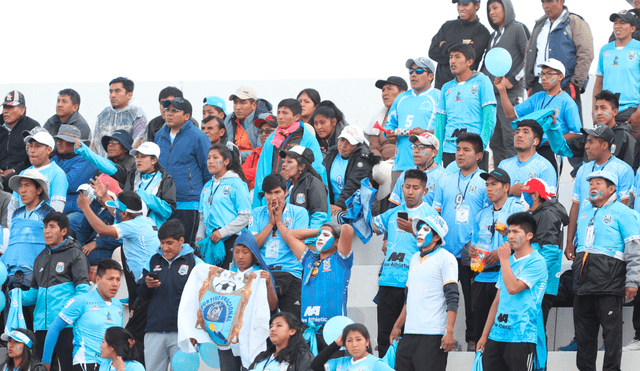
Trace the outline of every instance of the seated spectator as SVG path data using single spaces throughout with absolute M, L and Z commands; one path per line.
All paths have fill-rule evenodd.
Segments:
M 210 116 L 218 117 L 224 121 L 227 115 L 226 112 L 226 102 L 221 98 L 217 96 L 209 96 L 204 98 L 203 103 L 204 103 L 203 110 L 203 122 L 204 124 L 204 119 Z
M 130 134 L 125 130 L 116 130 L 112 135 L 103 137 L 101 141 L 103 147 L 107 154 L 107 159 L 115 164 L 120 165 L 129 170 L 134 170 L 136 166 L 135 158 L 130 154 L 133 144 L 133 140 Z M 98 170 L 96 172 L 96 176 L 103 174 Z M 124 186 L 124 182 L 119 184 L 122 189 Z
M 241 86 L 236 92 L 229 97 L 229 101 L 233 101 L 233 113 L 226 117 L 225 124 L 227 131 L 228 140 L 234 143 L 239 148 L 243 161 L 249 155 L 252 149 L 260 146 L 259 136 L 257 132 L 257 128 L 254 126 L 254 122 L 261 113 L 271 113 L 272 107 L 271 103 L 263 99 L 259 99 L 257 93 L 253 88 L 246 86 Z
M 323 164 L 326 169 L 328 177 L 330 181 L 329 192 L 329 196 L 331 207 L 331 215 L 335 215 L 341 211 L 346 210 L 346 200 L 352 196 L 354 192 L 361 188 L 361 180 L 368 176 L 371 179 L 372 168 L 380 161 L 379 157 L 372 154 L 369 149 L 366 139 L 362 130 L 357 126 L 352 125 L 345 127 L 339 137 L 337 145 L 331 148 L 324 159 Z
M 216 144 L 221 143 L 225 144 L 227 141 L 226 128 L 224 124 L 224 120 L 218 117 L 210 115 L 203 119 L 203 123 L 201 128 L 204 133 L 208 136 L 212 146 Z
M 138 355 L 135 345 L 135 341 L 130 333 L 121 327 L 114 326 L 107 329 L 104 335 L 103 341 L 100 347 L 101 354 L 100 357 L 107 360 L 100 365 L 100 370 L 105 371 L 110 371 L 114 369 L 118 371 L 145 371 L 145 367 L 137 361 Z
M 7 342 L 7 357 L 3 366 L 3 370 L 10 371 L 16 371 L 20 369 L 35 371 L 47 371 L 44 365 L 40 363 L 33 350 L 35 343 L 35 337 L 32 331 L 27 329 L 17 328 L 10 332 L 2 334 L 1 339 Z
M 9 180 L 13 174 L 19 174 L 25 167 L 26 162 L 28 158 L 22 133 L 33 129 L 40 126 L 39 123 L 26 115 L 26 107 L 25 98 L 23 94 L 16 90 L 11 90 L 5 97 L 2 109 L 2 115 L 0 118 L 0 175 L 2 176 L 4 189 L 10 192 Z
M 280 312 L 272 316 L 269 325 L 271 330 L 269 335 L 272 345 L 267 348 L 267 350 L 259 354 L 250 366 L 248 370 L 261 370 L 272 369 L 271 367 L 267 368 L 268 364 L 273 362 L 275 369 L 287 369 L 287 371 L 302 371 L 309 370 L 314 355 L 309 351 L 302 334 L 302 325 L 299 319 L 296 315 L 284 312 Z
M 402 93 L 407 91 L 408 87 L 406 82 L 403 78 L 395 76 L 391 76 L 386 80 L 378 80 L 374 85 L 382 91 L 382 96 L 383 106 L 379 112 L 373 117 L 369 125 L 365 131 L 365 137 L 370 141 L 370 150 L 376 155 L 381 157 L 386 161 L 394 158 L 396 149 L 396 145 L 388 140 L 384 134 L 378 129 L 372 128 L 376 123 L 382 127 L 386 124 L 389 110 L 397 96 Z
M 153 142 L 155 138 L 156 133 L 165 125 L 165 113 L 163 105 L 165 101 L 170 101 L 177 97 L 179 98 L 183 98 L 183 94 L 181 90 L 177 88 L 172 86 L 168 86 L 160 91 L 158 98 L 160 113 L 160 115 L 156 117 L 149 122 L 147 126 L 145 137 L 145 141 Z M 127 151 L 127 154 L 131 149 L 130 147 Z M 127 131 L 123 131 L 126 132 L 130 135 Z M 141 144 L 141 142 L 137 144 Z
M 9 236 L 9 228 L 7 220 L 8 220 L 8 206 L 11 200 L 11 194 L 8 192 L 4 192 L 4 187 L 1 181 L 0 183 L 0 225 L 3 230 L 3 240 L 0 240 L 0 244 L 2 245 L 2 252 L 6 249 Z
M 254 187 L 256 172 L 261 153 L 267 138 L 274 132 L 278 125 L 276 119 L 276 117 L 269 113 L 261 114 L 255 121 L 254 125 L 259 128 L 258 132 L 260 137 L 261 147 L 254 148 L 241 166 L 249 183 L 249 190 L 252 191 Z
M 75 145 L 76 152 L 104 173 L 112 177 L 120 184 L 124 184 L 123 191 L 134 191 L 144 202 L 145 215 L 152 219 L 156 226 L 161 226 L 173 213 L 176 209 L 176 188 L 172 176 L 162 168 L 158 161 L 160 154 L 160 148 L 154 142 L 145 142 L 136 149 L 131 149 L 130 154 L 135 157 L 136 169 L 131 171 L 121 165 L 115 164 L 109 160 L 99 156 L 90 150 L 87 146 L 76 140 Z
M 216 265 L 228 269 L 233 257 L 233 248 L 235 240 L 241 231 L 249 224 L 251 213 L 251 206 L 246 179 L 237 158 L 232 153 L 226 145 L 220 143 L 210 148 L 208 156 L 208 168 L 213 177 L 205 184 L 200 197 L 198 230 L 196 236 L 196 242 L 207 237 L 211 242 L 204 240 L 201 249 L 201 255 L 206 263 Z
M 56 114 L 50 117 L 45 123 L 43 127 L 54 137 L 57 135 L 62 125 L 69 125 L 77 128 L 80 133 L 80 138 L 84 141 L 89 141 L 91 134 L 91 129 L 84 117 L 78 112 L 80 104 L 80 95 L 73 89 L 67 88 L 58 92 L 56 107 Z
M 316 229 L 328 221 L 328 191 L 319 174 L 315 171 L 311 165 L 314 160 L 314 154 L 310 149 L 300 146 L 294 146 L 289 151 L 280 151 L 280 157 L 284 159 L 284 165 L 280 173 L 287 183 L 288 192 L 287 203 L 302 207 L 308 211 L 309 217 L 309 228 Z
M 82 140 L 80 131 L 77 127 L 70 125 L 64 124 L 59 127 L 58 132 L 54 137 L 56 140 L 57 155 L 50 160 L 59 166 L 65 173 L 67 178 L 68 186 L 64 211 L 65 214 L 78 213 L 80 212 L 76 202 L 79 193 L 77 188 L 82 184 L 86 184 L 93 176 L 96 170 L 94 166 L 86 160 L 74 152 L 74 144 L 76 140 Z
M 319 173 L 326 185 L 326 171 L 322 163 L 323 156 L 314 134 L 307 129 L 300 120 L 300 117 L 302 109 L 300 104 L 297 100 L 289 98 L 281 101 L 278 106 L 278 112 L 277 116 L 278 126 L 273 134 L 267 139 L 257 167 L 255 185 L 253 199 L 253 206 L 256 207 L 265 203 L 262 187 L 262 183 L 266 176 L 273 173 L 278 173 L 282 170 L 283 160 L 279 155 L 280 151 L 287 150 L 297 145 L 311 149 L 314 154 L 314 159 L 313 167 Z
M 300 103 L 302 107 L 301 120 L 304 123 L 313 124 L 312 116 L 317 108 L 321 101 L 320 95 L 318 91 L 314 89 L 310 88 L 306 88 L 300 92 L 296 98 Z
M 150 370 L 166 370 L 169 365 L 174 354 L 178 351 L 177 338 L 177 320 L 178 308 L 183 290 L 194 266 L 203 261 L 195 256 L 193 248 L 188 244 L 184 244 L 184 227 L 178 219 L 170 219 L 159 228 L 158 235 L 161 245 L 157 253 L 152 256 L 143 269 L 142 277 L 138 282 L 138 296 L 149 303 L 147 310 L 147 323 L 145 329 L 145 365 Z
M 320 103 L 317 107 L 311 119 L 316 133 L 316 137 L 324 156 L 330 149 L 330 148 L 336 145 L 339 136 L 347 124 L 343 114 L 332 101 L 327 100 Z

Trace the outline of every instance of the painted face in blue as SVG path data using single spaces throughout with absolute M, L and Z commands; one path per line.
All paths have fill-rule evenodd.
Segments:
M 428 245 L 432 242 L 433 238 L 432 230 L 431 229 L 427 223 L 423 223 L 420 228 L 416 234 L 417 243 L 419 248 L 422 248 Z
M 533 199 L 529 193 L 525 192 L 522 193 L 522 195 L 524 200 L 528 205 L 530 209 L 533 205 L 534 200 Z
M 333 247 L 334 241 L 335 240 L 332 233 L 329 231 L 325 229 L 320 229 L 322 230 L 319 230 L 316 242 L 316 250 L 318 253 L 329 249 Z

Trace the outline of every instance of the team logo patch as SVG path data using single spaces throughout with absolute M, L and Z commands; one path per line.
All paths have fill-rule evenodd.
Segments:
M 634 61 L 636 57 L 636 53 L 634 52 L 629 52 L 628 56 L 628 60 L 630 61 Z
M 612 221 L 612 217 L 609 215 L 605 215 L 602 222 L 606 225 L 610 225 Z
M 530 173 L 529 176 L 528 180 L 529 179 L 531 179 L 536 178 L 536 174 L 534 173 Z
M 323 262 L 323 272 L 326 272 L 331 270 L 331 261 L 329 259 L 325 259 Z
M 65 267 L 65 263 L 63 262 L 58 262 L 55 269 L 57 273 L 61 273 L 63 272 Z
M 579 219 L 584 219 L 586 217 L 586 213 L 582 213 L 584 214 L 580 215 Z
M 97 306 L 99 305 L 95 305 L 88 310 L 90 311 L 98 311 L 101 309 Z
M 435 188 L 435 183 L 431 183 L 433 184 L 429 184 L 428 188 L 429 192 L 433 192 Z
M 618 60 L 618 56 L 615 56 L 614 60 L 612 64 L 613 66 L 617 66 L 619 65 Z
M 450 89 L 449 88 L 446 92 L 446 94 L 450 94 L 452 90 Z
M 461 93 L 462 92 L 458 91 L 455 99 L 454 102 L 457 102 L 462 101 Z
M 470 89 L 470 94 L 473 95 L 477 95 L 478 93 L 478 87 L 476 86 L 472 86 L 471 91 Z
M 475 194 L 477 190 L 477 186 L 471 186 L 470 188 L 469 186 L 469 191 L 471 194 Z
M 607 58 L 609 56 L 609 52 L 607 51 L 606 51 L 603 56 L 603 58 Z
M 189 266 L 186 264 L 184 264 L 180 266 L 178 273 L 183 276 L 186 275 L 189 269 Z
M 298 193 L 296 197 L 296 203 L 301 204 L 303 204 L 305 201 L 305 197 L 304 193 Z
M 71 299 L 65 304 L 64 308 L 66 308 L 70 306 L 74 301 L 73 297 L 72 299 Z
M 106 318 L 105 320 L 109 322 L 113 322 L 113 319 L 111 317 L 111 313 L 109 312 L 107 312 Z
M 118 316 L 118 317 L 122 317 L 122 311 L 118 308 L 116 308 L 116 312 Z
M 153 270 L 154 272 L 161 271 L 162 269 L 160 265 L 156 265 Z
M 249 224 L 247 225 L 252 226 L 253 224 L 253 216 L 250 216 Z
M 228 196 L 230 193 L 230 186 L 226 186 L 224 187 L 223 188 L 222 193 L 224 196 Z
M 287 228 L 291 228 L 292 226 L 292 219 L 290 218 L 285 218 L 284 221 L 285 225 Z
M 363 163 L 362 162 L 358 162 L 357 165 L 357 167 L 362 168 L 363 167 Z

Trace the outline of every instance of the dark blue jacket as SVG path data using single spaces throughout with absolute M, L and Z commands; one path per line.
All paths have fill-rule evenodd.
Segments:
M 77 190 L 81 184 L 88 184 L 90 179 L 93 177 L 97 169 L 90 163 L 81 156 L 73 153 L 62 155 L 58 154 L 57 156 L 53 157 L 51 161 L 57 164 L 65 173 L 67 177 L 68 184 L 67 196 L 64 211 L 65 215 L 73 212 L 82 212 L 77 205 L 77 200 L 79 193 Z

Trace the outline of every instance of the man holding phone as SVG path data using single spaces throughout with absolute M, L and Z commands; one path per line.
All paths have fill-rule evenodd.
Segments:
M 439 214 L 431 206 L 423 201 L 423 197 L 426 192 L 427 177 L 425 173 L 418 169 L 410 169 L 405 172 L 404 184 L 402 189 L 404 199 L 401 205 L 373 218 L 373 231 L 378 234 L 387 233 L 387 249 L 379 280 L 378 305 L 377 309 L 378 327 L 378 351 L 380 357 L 384 356 L 389 346 L 389 337 L 396 321 L 402 311 L 406 298 L 405 288 L 408 276 L 410 259 L 418 250 L 416 238 L 413 233 L 412 220 L 418 217 L 422 218 Z

